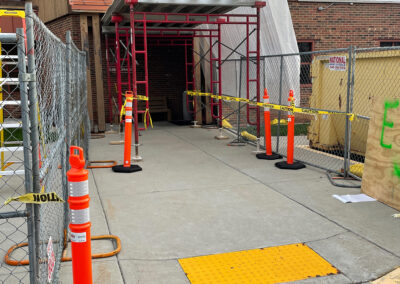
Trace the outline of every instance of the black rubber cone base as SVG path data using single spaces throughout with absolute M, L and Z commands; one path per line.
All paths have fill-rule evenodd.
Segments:
M 129 167 L 125 167 L 122 165 L 116 165 L 118 166 L 113 166 L 112 169 L 114 172 L 123 173 L 131 173 L 135 172 L 142 171 L 142 168 L 140 166 L 136 165 L 132 165 Z
M 268 155 L 265 153 L 260 153 L 255 156 L 259 159 L 268 160 L 272 160 L 281 159 L 282 157 L 281 155 L 274 153 L 270 154 L 272 155 Z
M 306 167 L 303 163 L 297 162 L 292 163 L 294 164 L 289 164 L 285 161 L 281 161 L 283 162 L 279 162 L 275 163 L 275 166 L 278 168 L 283 169 L 298 170 Z

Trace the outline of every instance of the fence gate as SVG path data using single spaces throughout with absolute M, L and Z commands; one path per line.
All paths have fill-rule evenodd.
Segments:
M 69 146 L 74 145 L 83 147 L 88 160 L 88 141 L 90 128 L 87 107 L 86 72 L 86 54 L 78 49 L 72 41 L 70 31 L 66 36 L 67 40 L 65 44 L 49 30 L 33 12 L 31 3 L 27 3 L 25 13 L 21 11 L 10 11 L 10 13 L 26 14 L 26 28 L 17 30 L 15 34 L 0 33 L 0 203 L 0 283 L 58 283 L 63 251 L 67 248 L 69 213 L 67 203 L 62 203 L 68 196 L 66 173 L 68 169 Z M 32 195 L 26 196 L 29 192 L 43 198 L 45 194 L 55 194 L 62 200 L 52 199 L 41 200 L 40 204 L 32 202 Z M 27 204 L 21 197 L 31 198 Z

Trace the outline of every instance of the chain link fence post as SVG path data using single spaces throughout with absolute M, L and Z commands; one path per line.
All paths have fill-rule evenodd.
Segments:
M 29 130 L 30 126 L 29 117 L 29 112 L 27 82 L 21 78 L 26 75 L 25 38 L 23 29 L 17 29 L 18 49 L 18 64 L 20 83 L 21 112 L 23 132 L 24 162 L 25 176 L 25 183 L 26 193 L 33 192 L 32 184 L 31 165 L 31 159 Z M 35 283 L 37 276 L 35 245 L 35 237 L 34 214 L 34 204 L 26 204 L 27 216 L 28 247 L 29 257 L 30 283 Z
M 39 158 L 39 144 L 38 121 L 38 113 L 37 104 L 38 106 L 37 93 L 36 79 L 29 82 L 30 119 L 31 135 L 30 133 L 32 153 L 32 171 L 33 193 L 40 193 Z M 34 47 L 35 43 L 33 17 L 32 3 L 26 3 L 26 25 L 27 49 L 28 73 L 35 74 L 36 70 L 35 56 Z M 39 237 L 40 229 L 40 205 L 34 204 L 34 208 L 35 238 L 35 255 L 38 261 L 40 261 L 40 235 Z M 36 280 L 39 281 L 38 269 L 39 269 L 36 265 L 35 270 Z
M 355 76 L 356 68 L 355 70 L 356 64 L 357 48 L 354 46 L 352 50 L 351 77 L 350 82 L 351 86 L 350 91 L 350 101 L 349 112 L 347 113 L 353 113 L 354 94 Z M 348 130 L 349 131 L 348 136 L 348 172 L 345 172 L 345 176 L 352 176 L 354 179 L 354 175 L 352 175 L 350 170 L 351 156 L 351 147 L 352 127 L 353 121 L 352 119 L 351 121 L 349 117 L 350 123 L 350 126 Z M 357 179 L 359 178 L 358 176 Z
M 346 115 L 345 134 L 344 156 L 344 166 L 343 171 L 344 177 L 347 177 L 348 175 L 350 164 L 349 166 L 350 160 L 350 140 L 349 136 L 351 135 L 351 126 L 350 117 Z M 348 81 L 347 86 L 346 107 L 346 113 L 349 113 L 351 108 L 350 106 L 352 83 L 351 79 L 352 77 L 352 68 L 353 60 L 352 62 L 353 54 L 353 48 L 351 45 L 349 48 L 348 54 L 349 58 L 348 63 Z
M 280 70 L 279 89 L 279 95 L 278 104 L 281 105 L 282 105 L 282 99 L 283 75 L 283 59 L 284 59 L 283 55 L 281 56 L 280 57 Z M 279 109 L 278 116 L 278 121 L 276 135 L 276 153 L 279 153 L 280 141 L 280 132 L 281 116 L 281 112 Z

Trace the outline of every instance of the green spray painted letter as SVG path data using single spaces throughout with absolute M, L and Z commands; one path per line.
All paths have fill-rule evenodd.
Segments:
M 390 108 L 397 108 L 399 105 L 399 100 L 392 102 L 387 101 L 385 102 L 385 106 L 383 122 L 382 130 L 381 134 L 381 138 L 380 142 L 381 146 L 385 148 L 390 149 L 392 148 L 392 144 L 386 144 L 383 142 L 384 136 L 384 131 L 385 127 L 393 128 L 394 123 L 391 121 L 387 121 L 387 110 Z

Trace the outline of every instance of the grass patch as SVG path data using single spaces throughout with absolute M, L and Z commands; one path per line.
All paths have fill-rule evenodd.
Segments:
M 295 136 L 302 136 L 307 135 L 309 123 L 304 123 L 306 124 L 295 124 Z M 280 125 L 279 132 L 279 136 L 286 136 L 287 134 L 287 125 Z M 245 130 L 251 134 L 256 135 L 257 131 L 256 130 L 256 126 L 248 126 Z M 278 125 L 271 125 L 271 136 L 277 136 Z M 264 127 L 261 127 L 261 133 L 264 133 Z

